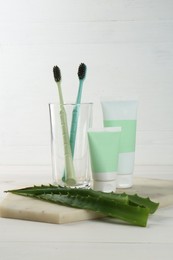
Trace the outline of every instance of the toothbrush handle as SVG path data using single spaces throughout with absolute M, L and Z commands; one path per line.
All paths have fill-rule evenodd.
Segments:
M 76 104 L 80 104 L 81 103 L 81 99 L 83 86 L 83 81 L 85 80 L 80 80 L 79 83 L 78 94 L 77 95 Z
M 84 80 L 80 80 L 79 83 L 78 93 L 77 95 L 76 104 L 73 110 L 72 119 L 70 134 L 70 144 L 72 153 L 72 157 L 74 156 L 74 152 L 75 146 L 76 137 L 78 121 L 80 105 L 82 93 L 83 81 Z
M 62 133 L 64 145 L 65 164 L 65 182 L 69 185 L 71 186 L 76 184 L 75 173 L 72 157 L 72 155 L 70 145 L 68 130 L 66 114 L 65 110 L 63 106 L 61 106 L 60 112 L 60 116 L 62 129 Z
M 70 143 L 72 155 L 73 158 L 74 155 L 75 143 L 76 139 L 77 127 L 78 123 L 79 111 L 79 104 L 77 104 L 74 108 L 73 110 L 72 119 L 70 134 Z

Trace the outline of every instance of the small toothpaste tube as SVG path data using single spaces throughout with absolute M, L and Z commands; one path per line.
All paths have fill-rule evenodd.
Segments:
M 98 191 L 109 192 L 115 192 L 116 190 L 116 180 L 118 165 L 119 145 L 120 141 L 121 129 L 120 127 L 111 127 L 109 128 L 103 128 L 99 130 L 93 129 L 89 129 L 88 132 L 88 137 L 90 156 L 91 165 L 93 181 L 93 189 Z
M 120 99 L 122 100 L 108 101 L 102 101 L 101 103 L 103 115 L 103 121 L 104 127 L 121 127 L 122 131 L 120 141 L 120 149 L 118 166 L 117 183 L 117 188 L 130 188 L 133 184 L 133 175 L 135 156 L 136 131 L 137 115 L 137 109 L 138 101 L 130 99 Z

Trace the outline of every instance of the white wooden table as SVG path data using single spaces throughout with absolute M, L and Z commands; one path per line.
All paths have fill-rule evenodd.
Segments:
M 150 216 L 147 228 L 136 227 L 123 224 L 114 224 L 110 222 L 103 222 L 103 220 L 93 220 L 59 225 L 35 222 L 11 219 L 0 218 L 0 260 L 31 260 L 61 259 L 61 260 L 68 259 L 122 259 L 159 260 L 163 259 L 168 260 L 173 260 L 173 206 L 159 209 L 154 215 Z M 26 166 L 5 167 L 0 166 L 0 202 L 4 195 L 3 191 L 23 184 L 31 184 L 47 182 L 51 182 L 51 170 L 49 166 Z M 163 179 L 173 179 L 173 166 L 148 167 L 137 166 L 134 173 L 139 176 L 151 177 L 155 177 Z

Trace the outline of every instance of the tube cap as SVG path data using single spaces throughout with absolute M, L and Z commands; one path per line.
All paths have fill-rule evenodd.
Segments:
M 117 188 L 128 188 L 132 187 L 133 183 L 133 175 L 131 174 L 125 175 L 127 174 L 117 174 Z
M 98 181 L 94 180 L 93 183 L 93 189 L 97 191 L 108 192 L 115 192 L 116 190 L 116 180 L 108 181 Z

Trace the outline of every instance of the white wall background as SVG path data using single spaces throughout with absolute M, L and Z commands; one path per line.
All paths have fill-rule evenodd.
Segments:
M 77 70 L 80 63 L 85 62 L 88 68 L 83 93 L 83 101 L 94 101 L 94 125 L 100 124 L 102 117 L 100 102 L 100 98 L 106 96 L 116 97 L 120 95 L 138 95 L 140 102 L 138 121 L 136 158 L 136 164 L 141 165 L 169 165 L 173 164 L 173 0 L 4 0 L 0 0 L 0 165 L 50 165 L 50 141 L 48 103 L 58 101 L 57 91 L 52 72 L 53 65 L 58 65 L 61 69 L 63 80 L 62 84 L 65 101 L 74 101 L 78 85 Z

